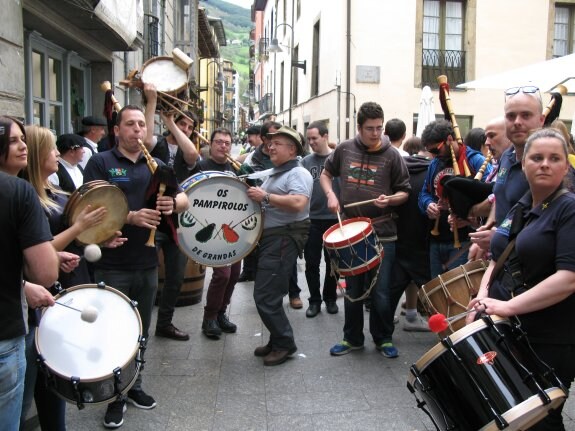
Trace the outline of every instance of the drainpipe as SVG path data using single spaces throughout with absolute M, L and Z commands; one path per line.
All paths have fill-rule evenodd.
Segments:
M 350 76 L 351 66 L 351 0 L 347 0 L 347 6 L 346 4 L 347 14 L 347 24 L 346 45 L 346 49 L 347 53 L 346 58 L 347 62 L 346 71 L 346 89 L 347 93 L 346 98 L 346 118 L 350 118 L 350 103 L 349 94 L 351 91 L 351 80 Z M 349 120 L 346 123 L 346 139 L 350 139 L 349 128 Z

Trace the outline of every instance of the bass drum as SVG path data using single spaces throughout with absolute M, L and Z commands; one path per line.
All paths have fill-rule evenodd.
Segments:
M 512 430 L 525 430 L 544 418 L 550 409 L 558 407 L 567 397 L 562 385 L 551 369 L 539 360 L 529 345 L 524 333 L 516 324 L 497 316 L 484 316 L 482 320 L 478 320 L 447 337 L 431 349 L 411 367 L 407 385 L 409 390 L 415 394 L 418 406 L 430 415 L 438 429 L 458 431 L 507 429 Z
M 188 197 L 189 203 L 188 210 L 179 215 L 178 239 L 180 248 L 193 260 L 199 264 L 212 267 L 219 267 L 226 266 L 239 261 L 249 254 L 256 246 L 263 231 L 263 217 L 260 204 L 250 199 L 247 195 L 248 185 L 236 178 L 233 174 L 214 171 L 206 171 L 193 175 L 180 185 Z
M 82 320 L 80 312 L 57 304 L 45 309 L 36 332 L 36 346 L 39 357 L 40 368 L 47 378 L 49 387 L 58 395 L 66 401 L 76 403 L 80 408 L 85 403 L 94 404 L 111 402 L 119 395 L 127 392 L 135 382 L 142 360 L 142 323 L 135 303 L 118 290 L 100 283 L 74 286 L 59 293 L 55 298 L 57 302 L 81 310 L 88 306 L 95 307 L 98 311 L 96 320 L 91 323 Z

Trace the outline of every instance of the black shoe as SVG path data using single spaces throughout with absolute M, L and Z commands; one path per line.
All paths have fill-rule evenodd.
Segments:
M 335 301 L 328 301 L 325 303 L 326 309 L 326 311 L 330 314 L 337 314 L 339 310 L 339 309 Z
M 182 341 L 186 341 L 190 338 L 188 334 L 176 328 L 172 323 L 164 327 L 157 327 L 155 331 L 155 335 L 158 336 L 172 339 Z
M 235 333 L 237 330 L 237 325 L 229 321 L 229 320 L 225 313 L 219 313 L 218 316 L 217 320 L 219 327 L 220 328 L 222 332 L 231 333 Z
M 120 428 L 123 424 L 123 415 L 127 410 L 125 401 L 119 400 L 121 401 L 115 401 L 109 404 L 108 405 L 103 423 L 104 427 L 109 428 Z
M 202 331 L 208 338 L 215 339 L 219 339 L 222 333 L 222 331 L 219 325 L 217 320 L 204 320 L 202 324 Z
M 315 303 L 310 303 L 308 308 L 306 311 L 306 317 L 311 318 L 315 317 L 316 315 L 320 313 L 321 309 L 321 304 Z
M 254 277 L 252 273 L 246 272 L 242 272 L 239 277 L 238 280 L 238 282 L 243 282 L 254 281 Z
M 128 401 L 132 403 L 136 407 L 142 409 L 153 409 L 157 404 L 153 397 L 147 394 L 141 389 L 133 389 L 128 391 L 127 396 Z

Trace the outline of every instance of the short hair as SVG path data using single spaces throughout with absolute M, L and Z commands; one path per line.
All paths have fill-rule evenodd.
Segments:
M 278 129 L 282 127 L 281 123 L 272 121 L 265 121 L 261 126 L 260 133 L 260 137 L 265 138 L 267 138 L 270 129 L 273 128 Z
M 366 120 L 371 119 L 379 119 L 384 120 L 384 114 L 383 110 L 381 106 L 375 102 L 365 102 L 360 106 L 357 117 L 358 126 L 362 126 Z
M 328 129 L 324 121 L 314 121 L 308 125 L 307 129 L 317 129 L 319 134 L 323 137 L 324 136 L 328 133 Z
M 422 133 L 421 139 L 422 143 L 425 147 L 446 141 L 449 136 L 455 138 L 454 130 L 450 122 L 444 119 L 440 119 L 432 122 L 427 125 Z
M 423 146 L 421 138 L 420 138 L 416 136 L 412 136 L 405 141 L 403 145 L 403 150 L 409 154 L 409 155 L 413 155 L 417 154 L 421 151 L 425 151 L 425 147 Z
M 221 127 L 217 128 L 211 133 L 210 139 L 210 143 L 212 143 L 216 134 L 222 134 L 227 135 L 231 138 L 233 137 L 231 132 L 229 129 Z
M 12 124 L 15 123 L 18 125 L 23 135 L 26 136 L 25 128 L 23 123 L 16 118 L 11 116 L 0 116 L 0 159 L 4 159 L 6 161 L 9 153 L 10 139 Z
M 119 111 L 116 120 L 116 125 L 120 125 L 122 120 L 123 114 L 125 111 L 129 111 L 133 110 L 138 111 L 144 114 L 143 110 L 138 106 L 136 105 L 126 105 Z
M 528 138 L 526 142 L 522 159 L 525 160 L 527 154 L 533 142 L 539 139 L 546 138 L 552 138 L 556 139 L 560 141 L 562 145 L 566 159 L 568 160 L 569 151 L 567 143 L 562 133 L 557 130 L 553 128 L 542 128 L 544 129 L 539 129 L 532 133 Z
M 385 124 L 384 134 L 388 136 L 391 141 L 394 142 L 400 140 L 405 136 L 406 130 L 406 126 L 404 122 L 400 119 L 395 118 L 387 121 L 386 126 Z
M 485 130 L 482 128 L 472 128 L 465 137 L 464 142 L 465 145 L 477 151 L 481 151 L 481 150 L 487 139 L 485 134 Z

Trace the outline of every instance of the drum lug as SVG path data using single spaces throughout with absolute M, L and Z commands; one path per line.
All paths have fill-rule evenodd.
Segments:
M 121 395 L 121 392 L 120 385 L 122 382 L 121 375 L 121 371 L 122 373 L 121 367 L 118 367 L 113 370 L 114 380 L 114 392 L 119 395 Z
M 59 293 L 66 289 L 64 289 L 59 281 L 56 281 L 53 286 L 54 290 Z
M 100 289 L 104 289 L 106 288 L 106 284 L 102 281 L 101 281 L 97 283 L 97 287 Z
M 76 400 L 76 404 L 79 410 L 81 410 L 85 407 L 83 403 L 81 395 L 79 389 L 80 378 L 72 376 L 70 379 L 71 382 L 74 390 L 74 395 Z
M 130 300 L 130 305 L 131 303 L 132 308 L 136 309 L 138 305 L 138 302 L 134 300 Z
M 147 339 L 144 337 L 140 337 L 140 349 L 138 354 L 135 360 L 140 366 L 140 373 L 144 368 L 145 361 L 144 357 L 144 354 L 147 347 Z

